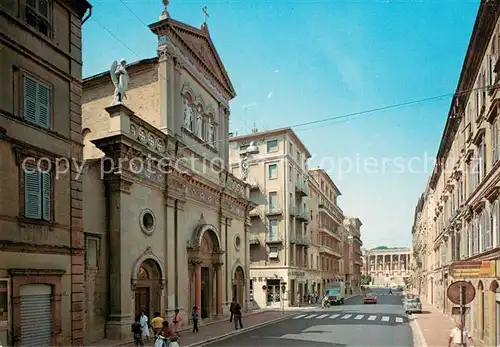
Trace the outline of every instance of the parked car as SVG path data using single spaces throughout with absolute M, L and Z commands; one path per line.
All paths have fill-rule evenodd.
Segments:
M 404 307 L 405 311 L 407 314 L 418 313 L 422 313 L 422 304 L 419 297 L 417 296 L 412 296 L 414 297 L 409 297 L 404 300 Z
M 371 293 L 366 293 L 364 297 L 364 304 L 377 304 L 377 297 Z

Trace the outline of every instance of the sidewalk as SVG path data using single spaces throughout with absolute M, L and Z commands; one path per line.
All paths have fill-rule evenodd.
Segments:
M 199 344 L 211 342 L 224 338 L 229 335 L 232 335 L 254 329 L 264 325 L 270 324 L 278 321 L 287 319 L 298 312 L 286 311 L 284 313 L 280 310 L 267 310 L 249 313 L 243 316 L 242 321 L 244 329 L 235 331 L 234 323 L 230 323 L 227 319 L 210 323 L 200 327 L 200 331 L 196 334 L 191 331 L 192 327 L 185 324 L 182 326 L 180 334 L 181 336 L 180 343 L 186 347 L 191 346 L 193 347 Z M 101 340 L 90 345 L 92 346 L 134 346 L 132 339 L 128 340 Z M 151 338 L 150 343 L 144 344 L 147 346 L 153 346 L 154 342 Z
M 414 337 L 414 347 L 447 347 L 451 330 L 456 326 L 452 318 L 440 312 L 426 302 L 422 301 L 422 314 L 412 314 L 410 318 Z

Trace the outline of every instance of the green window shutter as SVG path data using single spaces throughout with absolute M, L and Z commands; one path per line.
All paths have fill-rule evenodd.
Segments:
M 44 128 L 49 128 L 49 99 L 50 101 L 49 93 L 49 89 L 45 84 L 38 83 L 37 86 L 38 86 L 37 91 L 38 120 L 37 124 Z
M 42 215 L 44 220 L 50 221 L 51 219 L 51 174 L 49 173 L 44 172 L 41 174 L 42 180 Z
M 25 182 L 24 180 L 25 192 L 25 218 L 41 219 L 41 193 L 40 184 L 41 176 L 39 171 L 32 169 L 26 168 L 24 174 Z
M 25 76 L 24 79 L 24 118 L 29 122 L 37 124 L 37 82 L 29 77 Z

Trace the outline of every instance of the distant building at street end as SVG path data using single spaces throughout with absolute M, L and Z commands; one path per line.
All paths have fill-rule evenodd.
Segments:
M 381 247 L 366 251 L 365 255 L 367 267 L 367 274 L 372 278 L 372 284 L 377 285 L 389 286 L 394 285 L 405 285 L 405 280 L 410 274 L 411 250 L 410 248 L 389 248 Z
M 414 262 L 411 280 L 412 289 L 417 292 L 438 310 L 451 315 L 454 305 L 447 297 L 447 288 L 455 281 L 464 280 L 472 283 L 476 291 L 475 299 L 468 305 L 470 309 L 466 317 L 466 324 L 474 340 L 485 346 L 500 346 L 500 288 L 499 284 L 500 252 L 500 47 L 500 11 L 499 2 L 482 0 L 477 15 L 463 64 L 456 92 L 452 98 L 434 168 L 423 193 L 418 199 L 415 210 L 412 232 Z

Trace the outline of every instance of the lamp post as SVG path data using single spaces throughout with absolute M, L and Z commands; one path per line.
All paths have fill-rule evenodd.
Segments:
M 284 316 L 284 312 L 285 306 L 284 300 L 286 289 L 286 287 L 287 283 L 285 282 L 281 282 L 281 287 L 282 295 L 281 299 L 282 303 L 282 313 Z

